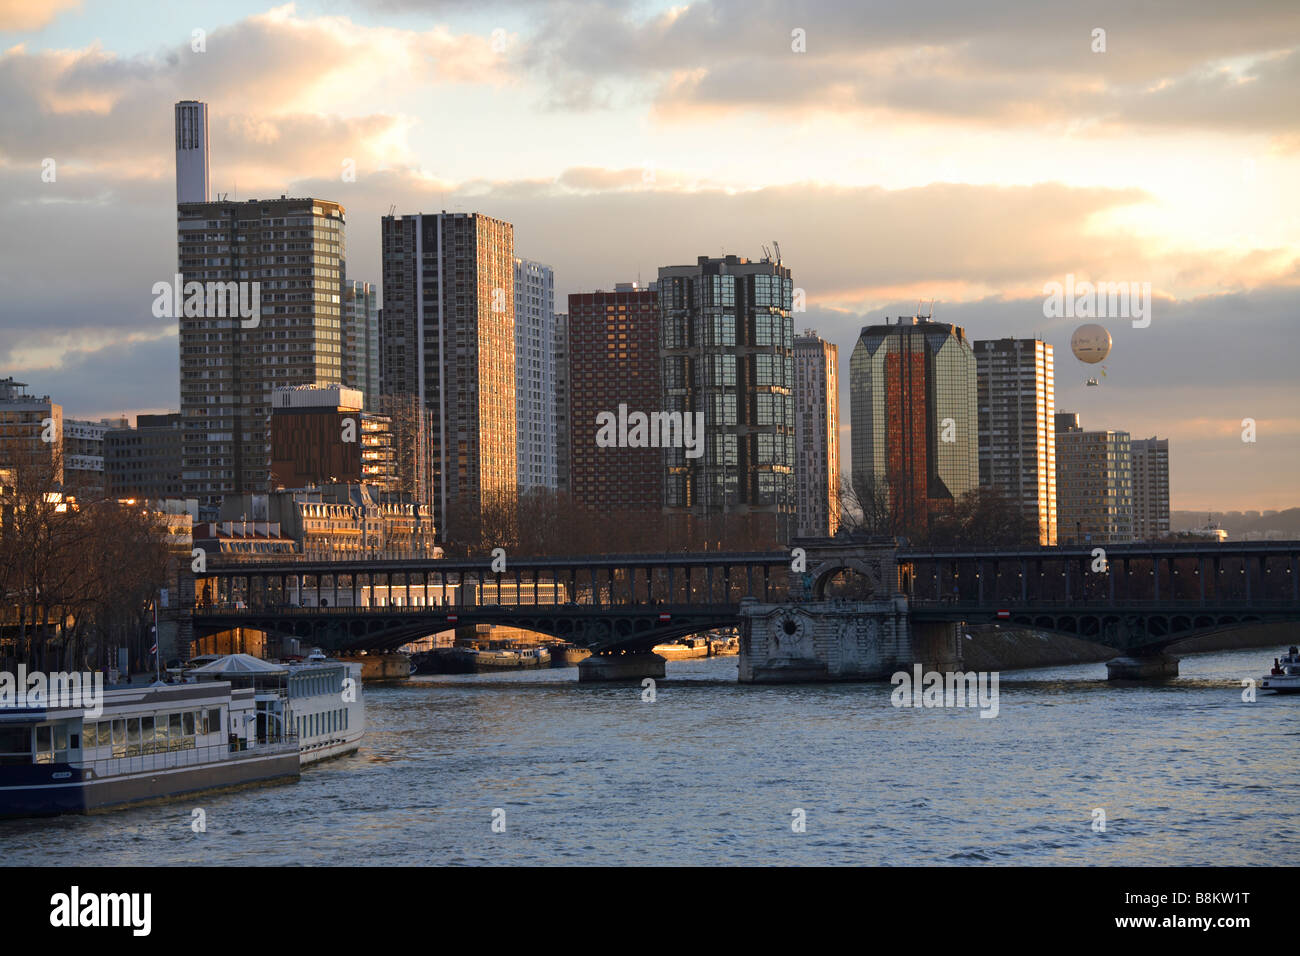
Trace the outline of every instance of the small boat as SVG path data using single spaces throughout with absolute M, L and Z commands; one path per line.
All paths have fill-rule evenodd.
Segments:
M 1295 645 L 1289 647 L 1287 656 L 1282 658 L 1275 658 L 1274 665 L 1269 674 L 1262 679 L 1261 689 L 1279 693 L 1291 693 L 1300 692 L 1300 653 Z

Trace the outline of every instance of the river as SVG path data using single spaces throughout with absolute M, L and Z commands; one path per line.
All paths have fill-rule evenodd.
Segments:
M 1164 685 L 1119 687 L 1106 683 L 1103 663 L 1000 673 L 999 716 L 981 719 L 977 710 L 895 708 L 889 684 L 739 686 L 735 657 L 670 662 L 652 703 L 637 685 L 579 685 L 574 668 L 505 674 L 425 677 L 365 690 L 369 728 L 360 752 L 305 770 L 299 783 L 210 794 L 89 816 L 0 822 L 0 856 L 6 864 L 88 865 L 755 864 L 938 864 L 1235 865 L 1300 864 L 1300 695 L 1243 702 L 1240 679 L 1263 675 L 1276 650 L 1264 648 L 1183 657 L 1180 679 Z M 206 833 L 190 828 L 195 807 L 206 813 Z M 791 827 L 802 809 L 804 832 Z

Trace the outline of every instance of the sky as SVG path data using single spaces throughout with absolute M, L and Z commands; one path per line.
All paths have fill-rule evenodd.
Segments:
M 173 102 L 197 98 L 209 103 L 212 190 L 235 199 L 310 195 L 343 203 L 347 211 L 347 278 L 380 281 L 379 218 L 388 212 L 476 211 L 514 223 L 516 254 L 553 266 L 558 311 L 571 293 L 654 279 L 658 267 L 725 253 L 757 258 L 775 240 L 807 302 L 795 328 L 815 330 L 840 349 L 844 465 L 851 440 L 847 386 L 849 356 L 862 326 L 921 310 L 964 327 L 970 339 L 1040 336 L 1055 347 L 1057 406 L 1080 414 L 1083 425 L 1170 439 L 1172 508 L 1213 511 L 1300 507 L 1300 185 L 1300 5 L 1289 0 L 1057 2 L 701 0 L 689 3 L 507 0 L 331 0 L 309 3 L 0 0 L 0 368 L 83 419 L 179 408 L 176 325 L 151 316 L 152 285 L 176 272 Z M 1104 378 L 1070 356 L 1070 334 L 1084 319 L 1044 316 L 1045 285 L 1074 281 L 1151 283 L 1151 324 L 1103 318 L 1114 342 Z M 1243 441 L 1243 419 L 1253 419 L 1255 441 Z

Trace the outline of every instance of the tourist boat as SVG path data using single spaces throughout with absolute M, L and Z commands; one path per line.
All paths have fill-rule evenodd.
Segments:
M 226 681 L 195 684 L 164 684 L 103 691 L 97 707 L 85 708 L 86 699 L 67 702 L 78 706 L 29 706 L 0 708 L 0 816 L 27 816 L 92 811 L 224 787 L 298 779 L 300 771 L 299 744 L 268 721 L 266 708 L 253 688 L 236 688 Z
M 268 722 L 286 729 L 299 743 L 302 766 L 356 751 L 365 732 L 365 721 L 361 673 L 363 664 L 327 658 L 320 650 L 316 650 L 302 663 L 276 664 L 241 654 L 229 655 L 189 672 L 191 678 L 200 681 L 216 679 L 251 686 Z
M 1276 693 L 1291 693 L 1300 692 L 1300 654 L 1295 646 L 1289 646 L 1287 657 L 1275 658 L 1274 665 L 1269 674 L 1262 678 L 1261 689 L 1272 691 Z

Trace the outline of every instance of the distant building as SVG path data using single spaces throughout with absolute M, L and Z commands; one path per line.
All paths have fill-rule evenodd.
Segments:
M 702 454 L 689 456 L 683 447 L 666 449 L 665 511 L 692 539 L 717 542 L 734 534 L 753 542 L 790 540 L 795 530 L 796 491 L 793 395 L 794 381 L 792 300 L 793 287 L 790 269 L 768 258 L 758 261 L 729 255 L 716 258 L 700 256 L 695 264 L 661 267 L 658 271 L 664 411 L 688 416 L 703 413 Z
M 342 381 L 342 302 L 345 267 L 344 209 L 340 204 L 312 198 L 281 198 L 274 200 L 184 202 L 178 205 L 179 269 L 183 283 L 199 282 L 214 290 L 227 289 L 197 315 L 179 314 L 180 398 L 183 424 L 185 496 L 197 498 L 204 509 L 214 510 L 223 495 L 264 491 L 270 476 L 269 431 L 272 392 L 276 387 L 309 383 L 336 384 Z M 231 295 L 251 305 L 256 287 L 258 314 L 245 320 L 232 306 Z
M 557 477 L 556 490 L 566 494 L 571 491 L 570 472 L 570 385 L 568 313 L 556 313 L 554 332 L 555 372 L 555 392 L 554 397 Z
M 245 521 L 255 527 L 267 526 L 293 542 L 297 553 L 307 559 L 334 560 L 441 558 L 442 550 L 436 546 L 433 514 L 429 506 L 416 503 L 401 495 L 384 493 L 370 485 L 334 484 L 311 489 L 283 489 L 260 495 L 227 496 L 221 508 L 221 526 L 242 527 Z
M 414 397 L 429 413 L 429 434 L 415 433 L 416 462 L 433 461 L 430 485 L 442 534 L 476 537 L 485 505 L 513 505 L 518 485 L 513 226 L 477 213 L 444 213 L 383 217 L 380 222 L 383 264 L 382 389 L 386 396 Z
M 529 488 L 556 489 L 558 478 L 556 424 L 556 343 L 553 273 L 550 266 L 516 257 L 514 261 L 514 279 L 517 451 L 517 481 L 520 493 Z
M 365 483 L 387 491 L 397 490 L 397 477 L 390 418 L 363 411 L 364 397 L 358 390 L 336 385 L 323 386 L 294 386 L 277 388 L 272 398 L 271 432 L 271 470 L 270 489 L 297 488 L 336 483 Z
M 377 289 L 369 283 L 356 280 L 348 280 L 343 287 L 343 315 L 342 384 L 360 391 L 364 397 L 366 411 L 376 411 L 380 392 L 379 314 Z
M 1058 536 L 1061 543 L 1086 544 L 1125 543 L 1133 540 L 1133 485 L 1130 437 L 1127 432 L 1107 430 L 1083 431 L 1075 413 L 1056 413 Z
M 26 383 L 20 383 L 11 377 L 0 380 L 0 466 L 10 470 L 26 467 L 36 467 L 48 473 L 48 481 L 59 486 L 64 481 L 63 461 L 63 414 L 61 405 L 52 402 L 49 396 L 34 396 L 26 393 Z
M 660 317 L 656 291 L 630 283 L 617 283 L 614 290 L 569 294 L 568 303 L 568 422 L 569 492 L 576 505 L 602 513 L 651 512 L 658 521 L 663 507 L 664 465 L 662 449 L 597 446 L 597 416 L 603 412 L 616 413 L 621 403 L 635 410 L 653 411 L 663 404 L 659 361 Z
M 109 430 L 104 437 L 104 473 L 107 494 L 117 498 L 180 499 L 184 489 L 181 477 L 183 448 L 181 415 L 177 412 L 157 415 L 137 414 L 135 428 L 123 427 Z
M 105 464 L 105 437 L 112 429 L 129 427 L 126 418 L 94 420 L 65 419 L 63 423 L 63 448 L 64 482 L 68 489 L 83 496 L 97 497 L 104 494 L 106 487 Z
M 1170 531 L 1169 440 L 1153 438 L 1131 440 L 1133 467 L 1133 512 L 1134 536 L 1136 540 L 1153 540 L 1166 536 Z
M 917 316 L 900 318 L 897 323 L 868 326 L 862 330 L 851 357 L 850 376 L 853 486 L 862 500 L 886 493 L 895 531 L 926 529 L 934 512 L 950 509 L 957 500 L 979 485 L 977 386 L 977 361 L 963 328 Z
M 1053 413 L 1055 401 L 1053 347 L 1039 339 L 999 339 L 974 342 L 978 379 L 979 486 L 1000 492 L 1019 506 L 1023 516 L 1037 528 L 1039 545 L 1049 546 L 1057 544 L 1056 447 Z
M 794 397 L 797 505 L 797 534 L 802 537 L 820 537 L 836 534 L 840 521 L 839 472 L 838 363 L 836 346 L 809 332 L 794 339 Z
M 209 170 L 210 164 L 207 104 L 200 101 L 189 100 L 175 103 L 176 168 L 176 203 L 205 203 L 210 199 L 209 182 Z

